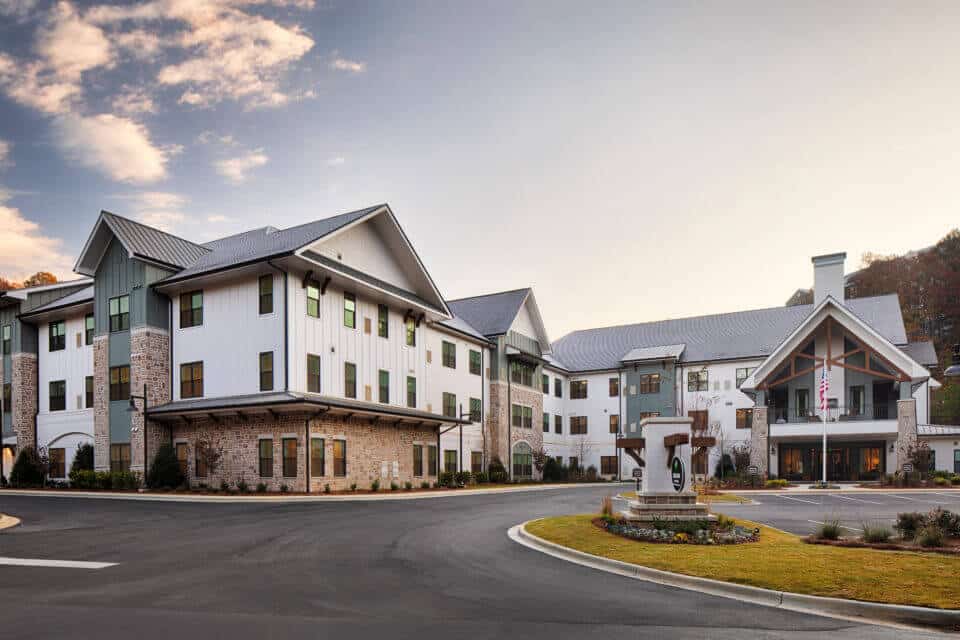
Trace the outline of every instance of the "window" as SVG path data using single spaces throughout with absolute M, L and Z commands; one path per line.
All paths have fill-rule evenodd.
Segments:
M 318 287 L 314 285 L 308 285 L 306 288 L 306 295 L 307 299 L 306 304 L 306 310 L 309 317 L 319 318 L 319 305 L 320 291 Z
M 528 444 L 521 442 L 514 447 L 513 458 L 513 476 L 516 478 L 527 478 L 532 477 L 533 473 L 532 456 L 532 450 Z
M 544 373 L 542 376 L 542 391 L 545 395 L 550 393 L 550 377 Z
M 49 412 L 66 410 L 66 382 L 62 380 L 60 381 L 51 381 L 49 384 Z
M 617 475 L 617 456 L 601 456 L 601 475 Z
M 475 474 L 482 473 L 483 469 L 483 463 L 482 452 L 476 451 L 471 451 L 471 473 Z
M 307 356 L 307 391 L 313 393 L 320 393 L 321 389 L 321 384 L 320 380 L 321 372 L 321 363 L 320 356 L 309 354 Z
M 481 399 L 477 398 L 470 398 L 470 418 L 471 422 L 477 423 L 482 421 L 482 404 Z
M 954 457 L 954 473 L 960 475 L 960 448 L 953 451 Z
M 189 293 L 181 294 L 180 299 L 180 324 L 181 328 L 186 328 L 203 325 L 203 295 L 202 291 L 195 291 Z
M 311 438 L 310 455 L 310 473 L 311 477 L 323 477 L 325 474 L 325 439 L 321 438 Z
M 356 328 L 356 299 L 354 294 L 348 293 L 344 293 L 343 320 L 344 327 L 353 329 Z
M 258 281 L 259 285 L 259 301 L 258 310 L 260 315 L 264 315 L 273 313 L 273 275 L 265 275 L 260 277 Z
M 514 361 L 510 363 L 510 370 L 511 382 L 530 387 L 534 385 L 534 379 L 535 367 L 526 363 Z
M 405 341 L 407 346 L 416 346 L 416 320 L 412 317 L 408 317 L 405 322 Z
M 577 456 L 570 456 L 569 461 L 569 466 L 571 470 L 578 470 L 579 468 L 579 461 Z
M 558 398 L 562 398 L 562 380 L 559 378 L 554 378 L 554 395 Z
M 259 354 L 259 367 L 260 391 L 270 391 L 274 389 L 273 370 L 273 352 L 264 352 Z
M 442 366 L 455 369 L 456 367 L 456 349 L 455 344 L 446 341 L 442 341 Z
M 587 416 L 572 416 L 570 419 L 570 434 L 575 435 L 580 435 L 587 434 Z
M 297 438 L 282 438 L 282 453 L 283 457 L 282 464 L 283 477 L 291 478 L 297 476 Z
M 641 375 L 639 381 L 639 390 L 640 394 L 658 394 L 660 391 L 661 377 L 659 373 Z
M 109 320 L 110 332 L 117 332 L 124 331 L 129 329 L 129 296 L 125 295 L 109 299 Z
M 89 314 L 85 316 L 84 324 L 85 322 L 85 345 L 89 346 L 93 344 L 95 332 L 95 318 L 94 314 Z
M 863 414 L 864 408 L 864 386 L 850 386 L 850 403 L 849 412 L 851 416 L 858 416 Z
M 3 384 L 2 393 L 3 413 L 10 414 L 12 411 L 11 403 L 12 399 L 12 385 L 9 383 Z
M 66 324 L 64 320 L 49 323 L 49 351 L 52 352 L 66 349 L 65 348 L 65 342 Z
M 93 376 L 85 376 L 85 408 L 92 408 L 94 405 L 94 380 Z
M 428 476 L 437 476 L 438 461 L 437 456 L 438 454 L 437 447 L 433 445 L 428 445 L 427 449 L 428 455 Z
M 109 396 L 111 401 L 125 401 L 130 399 L 130 366 L 111 367 L 109 371 L 110 379 L 110 383 Z
M 208 470 L 206 458 L 205 458 L 200 449 L 195 447 L 195 458 L 194 473 L 196 478 L 206 478 L 208 474 Z M 270 441 L 271 449 L 271 468 L 270 466 L 272 476 L 272 441 Z
M 456 473 L 458 465 L 457 460 L 457 450 L 444 450 L 444 471 L 450 473 Z
M 608 385 L 609 383 L 609 397 L 619 397 L 619 378 L 609 378 Z
M 416 378 L 408 375 L 407 380 L 407 406 L 410 408 L 417 408 L 417 389 Z
M 423 446 L 419 444 L 413 444 L 413 475 L 416 477 L 423 477 Z
M 184 442 L 178 442 L 175 446 L 176 455 L 180 471 L 183 477 L 186 478 L 188 471 L 188 445 Z
M 563 430 L 562 425 L 562 415 L 554 415 L 554 430 L 556 434 L 562 434 Z
M 259 476 L 266 478 L 273 477 L 273 439 L 261 439 L 259 442 Z
M 533 411 L 531 407 L 528 407 L 514 404 L 512 407 L 512 426 L 519 428 L 525 428 L 532 429 L 533 423 Z
M 620 416 L 617 414 L 611 414 L 609 417 L 609 433 L 614 434 L 619 434 Z
M 11 347 L 12 325 L 4 325 L 0 330 L 0 336 L 2 336 L 2 355 L 10 355 L 11 351 Z
M 388 306 L 383 304 L 378 304 L 378 320 L 377 324 L 378 336 L 384 338 L 389 338 L 389 313 Z
M 469 350 L 469 373 L 475 375 L 481 375 L 482 371 L 481 356 L 481 351 Z
M 345 362 L 344 367 L 344 394 L 346 398 L 357 398 L 356 373 L 356 365 L 353 363 Z
M 812 414 L 812 410 L 809 399 L 809 390 L 805 388 L 799 388 L 795 390 L 796 415 L 799 417 L 804 417 Z M 853 404 L 857 409 L 855 415 L 859 415 L 862 404 Z M 855 387 L 851 387 L 851 397 L 855 395 L 854 391 Z M 862 398 L 863 387 L 859 387 L 860 391 L 860 397 Z
M 65 460 L 65 448 L 49 448 L 48 451 L 49 476 L 53 478 L 62 478 L 66 477 Z
M 346 448 L 347 444 L 345 440 L 333 440 L 334 477 L 345 477 L 347 474 L 347 467 Z
M 550 429 L 550 417 L 548 413 L 543 413 L 542 428 L 543 433 L 549 433 Z
M 579 381 L 570 381 L 570 399 L 583 399 L 587 398 L 588 383 L 584 380 Z
M 442 409 L 444 417 L 457 417 L 456 395 L 454 394 L 444 392 L 442 395 Z
M 110 444 L 110 470 L 126 472 L 130 470 L 130 444 Z
M 745 380 L 752 374 L 756 367 L 747 367 L 745 368 L 736 368 L 736 387 L 739 389 Z
M 708 371 L 705 369 L 697 371 L 692 371 L 688 372 L 688 392 L 703 391 L 709 391 L 709 384 Z
M 389 372 L 385 370 L 379 370 L 378 381 L 379 393 L 378 398 L 380 403 L 389 403 Z
M 741 429 L 752 429 L 753 409 L 736 409 L 736 428 Z
M 181 386 L 180 393 L 181 399 L 194 398 L 202 398 L 204 393 L 203 370 L 203 362 L 194 362 L 182 364 L 180 370 L 180 382 Z

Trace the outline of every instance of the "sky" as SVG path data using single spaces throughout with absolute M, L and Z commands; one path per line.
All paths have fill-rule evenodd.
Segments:
M 384 202 L 388 202 L 447 299 L 532 286 L 552 339 L 576 329 L 782 305 L 796 288 L 811 286 L 813 255 L 846 250 L 848 271 L 859 267 L 863 253 L 900 253 L 932 244 L 957 225 L 960 165 L 960 4 L 947 2 L 547 2 L 369 2 L 346 0 L 152 0 L 136 3 L 0 0 L 0 275 L 16 279 L 42 269 L 67 278 L 101 208 L 125 215 L 199 242 L 264 225 L 289 226 Z

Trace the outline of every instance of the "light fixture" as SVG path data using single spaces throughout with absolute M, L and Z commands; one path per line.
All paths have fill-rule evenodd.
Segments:
M 960 343 L 956 343 L 953 348 L 952 364 L 945 370 L 944 375 L 948 377 L 960 377 Z

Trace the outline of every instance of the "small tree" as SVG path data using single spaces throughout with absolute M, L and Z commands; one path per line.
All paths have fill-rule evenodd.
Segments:
M 195 446 L 197 459 L 200 464 L 206 467 L 208 476 L 214 476 L 220 467 L 223 456 L 223 449 L 219 444 L 215 444 L 209 436 L 202 436 L 198 438 Z
M 78 444 L 71 467 L 71 473 L 78 471 L 92 471 L 94 468 L 94 449 L 92 445 L 88 443 Z
M 749 469 L 751 462 L 751 447 L 747 444 L 741 444 L 734 446 L 731 450 L 734 469 L 737 476 L 743 478 L 749 473 Z
M 15 487 L 42 487 L 48 471 L 48 461 L 44 450 L 39 450 L 32 446 L 25 446 L 20 452 L 10 474 L 10 484 Z
M 184 479 L 174 447 L 169 443 L 164 443 L 159 447 L 151 464 L 149 474 L 147 478 L 147 486 L 151 488 L 174 488 L 179 486 L 183 483 Z
M 571 467 L 570 472 L 579 477 L 585 467 L 585 462 L 592 452 L 594 447 L 586 435 L 582 435 L 572 444 L 572 449 L 575 453 L 577 458 L 577 468 Z
M 533 452 L 532 456 L 533 464 L 538 474 L 542 476 L 546 463 L 549 458 L 543 447 L 541 447 Z
M 932 470 L 933 462 L 933 454 L 927 442 L 914 440 L 907 445 L 906 450 L 905 457 L 908 462 L 913 465 L 913 471 L 925 477 Z

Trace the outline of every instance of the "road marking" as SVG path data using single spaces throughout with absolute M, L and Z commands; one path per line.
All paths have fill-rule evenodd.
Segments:
M 815 502 L 810 500 L 806 500 L 784 495 L 774 494 L 783 499 L 792 500 L 816 505 L 820 505 L 822 503 Z
M 960 498 L 960 494 L 956 494 L 937 492 L 933 492 L 934 494 L 935 495 L 947 497 L 957 499 L 955 498 Z
M 906 496 L 902 496 L 891 494 L 882 494 L 890 497 L 904 500 L 913 501 L 920 501 L 915 498 L 908 497 Z
M 837 525 L 841 528 L 859 532 L 863 533 L 863 529 L 855 528 L 842 525 Z M 826 525 L 826 523 L 824 522 L 812 520 L 806 520 L 809 522 L 814 523 L 820 525 Z
M 117 565 L 117 563 L 58 560 L 0 557 L 0 565 L 34 567 L 69 568 L 97 570 Z
M 867 500 L 834 494 L 828 494 L 832 497 L 852 501 L 873 504 L 879 505 L 884 503 L 873 501 Z

